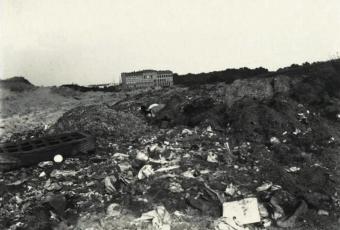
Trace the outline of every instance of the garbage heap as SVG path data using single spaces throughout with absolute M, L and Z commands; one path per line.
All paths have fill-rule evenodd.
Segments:
M 239 229 L 338 229 L 340 218 L 340 173 L 339 169 L 340 135 L 340 113 L 339 108 L 340 68 L 325 66 L 312 66 L 308 76 L 295 84 L 288 84 L 289 89 L 281 92 L 272 92 L 257 98 L 255 94 L 250 97 L 237 96 L 225 104 L 216 93 L 220 86 L 204 86 L 193 89 L 171 89 L 161 92 L 155 91 L 129 98 L 112 107 L 102 105 L 79 107 L 64 114 L 51 131 L 57 132 L 71 130 L 88 131 L 97 137 L 101 146 L 95 154 L 83 159 L 68 159 L 61 163 L 45 162 L 36 167 L 5 173 L 0 182 L 1 207 L 0 226 L 6 229 L 46 229 L 54 227 L 61 229 L 210 229 L 220 230 Z M 167 105 L 153 120 L 143 116 L 138 109 L 142 104 L 147 104 L 160 103 Z M 165 120 L 169 123 L 163 126 Z
M 54 133 L 78 131 L 89 133 L 96 138 L 98 145 L 103 146 L 105 142 L 106 144 L 113 141 L 118 142 L 122 140 L 132 140 L 141 136 L 150 130 L 146 122 L 133 114 L 115 110 L 105 105 L 90 105 L 88 106 L 79 106 L 67 112 L 52 126 L 48 132 L 52 134 Z

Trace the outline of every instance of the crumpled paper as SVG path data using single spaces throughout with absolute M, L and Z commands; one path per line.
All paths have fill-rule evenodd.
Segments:
M 171 217 L 170 215 L 164 206 L 157 206 L 154 210 L 144 213 L 143 213 L 141 217 L 134 220 L 134 221 L 136 224 L 146 222 L 151 222 L 154 230 L 170 230 L 171 228 Z

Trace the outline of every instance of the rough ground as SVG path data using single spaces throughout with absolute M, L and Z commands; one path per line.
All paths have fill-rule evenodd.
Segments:
M 91 133 L 97 138 L 97 150 L 95 154 L 74 159 L 67 159 L 61 163 L 47 163 L 1 174 L 0 183 L 0 229 L 157 229 L 156 224 L 164 226 L 170 224 L 172 229 L 213 229 L 222 213 L 222 202 L 238 200 L 248 197 L 256 197 L 266 212 L 261 212 L 262 223 L 250 224 L 248 229 L 279 229 L 284 227 L 288 229 L 338 229 L 340 213 L 340 172 L 339 168 L 340 140 L 340 66 L 337 61 L 310 65 L 305 72 L 270 78 L 236 81 L 230 85 L 205 85 L 191 89 L 178 87 L 163 90 L 143 92 L 135 95 L 111 94 L 91 95 L 77 93 L 76 97 L 55 92 L 57 103 L 38 104 L 26 101 L 13 113 L 7 112 L 4 122 L 6 128 L 10 123 L 8 119 L 18 116 L 25 128 L 19 129 L 20 133 L 12 135 L 14 128 L 6 130 L 6 138 L 12 140 L 65 131 L 79 130 Z M 139 111 L 139 106 L 164 102 L 165 107 L 155 119 L 145 118 Z M 167 212 L 150 223 L 142 223 L 137 219 L 145 212 L 157 210 L 157 206 L 164 206 Z M 48 116 L 38 117 L 41 122 L 50 122 L 46 130 L 30 125 L 38 111 L 43 114 L 59 113 L 51 122 Z M 3 100 L 3 108 L 12 108 L 13 99 Z M 22 95 L 14 95 L 14 100 L 21 100 Z M 21 121 L 27 114 L 32 118 L 25 121 Z

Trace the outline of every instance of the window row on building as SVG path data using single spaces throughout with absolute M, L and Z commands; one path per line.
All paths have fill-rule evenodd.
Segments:
M 127 73 L 123 73 L 121 74 L 122 82 L 123 87 L 128 88 L 146 88 L 156 86 L 161 86 L 161 87 L 174 85 L 173 84 L 173 72 L 169 71 L 144 70 L 142 71 L 133 72 Z

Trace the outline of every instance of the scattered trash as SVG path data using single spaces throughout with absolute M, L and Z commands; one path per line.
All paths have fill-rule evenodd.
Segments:
M 166 149 L 166 147 L 165 146 L 161 146 L 158 144 L 154 144 L 149 147 L 148 148 L 150 152 L 152 152 L 163 153 Z
M 260 222 L 261 220 L 259 210 L 258 203 L 256 198 L 245 198 L 245 199 L 237 201 L 223 203 L 223 217 L 225 217 L 236 222 L 240 225 L 242 225 Z
M 50 176 L 55 178 L 59 179 L 63 177 L 75 176 L 76 175 L 76 171 L 68 170 L 60 170 L 54 169 L 50 174 Z
M 178 165 L 173 165 L 173 166 L 158 168 L 160 169 L 155 170 L 155 172 L 165 172 L 180 168 L 180 166 Z
M 292 133 L 295 135 L 299 134 L 300 132 L 301 134 L 301 130 L 297 128 L 296 128 L 294 132 Z
M 111 193 L 116 192 L 116 189 L 114 185 L 112 184 L 115 183 L 117 180 L 115 176 L 107 176 L 106 178 L 105 176 L 104 182 L 106 190 L 106 191 Z
M 169 185 L 169 190 L 173 193 L 180 193 L 184 191 L 184 190 L 181 185 L 180 183 L 176 182 L 171 182 Z
M 22 184 L 27 181 L 27 179 L 23 179 L 21 180 L 17 180 L 14 182 L 6 184 L 8 186 L 17 186 Z
M 320 211 L 319 209 L 317 214 L 321 216 L 329 216 L 329 212 L 325 210 L 320 209 Z
M 205 170 L 200 170 L 199 173 L 202 174 L 202 175 L 211 173 L 211 170 L 207 169 L 203 169 Z
M 53 166 L 53 162 L 51 161 L 43 161 L 45 162 L 41 162 L 37 165 L 42 168 L 45 167 L 49 166 Z
M 121 213 L 121 209 L 120 205 L 116 203 L 114 203 L 110 204 L 107 208 L 107 211 L 106 212 L 107 216 L 112 217 L 116 217 L 120 215 Z
M 280 140 L 276 137 L 271 137 L 270 139 L 270 143 L 275 144 L 280 144 Z
M 50 179 L 48 179 L 45 184 L 44 187 L 46 190 L 51 191 L 57 191 L 61 189 L 62 187 L 57 183 L 52 183 Z
M 167 210 L 166 210 L 164 206 L 157 206 L 154 210 L 144 213 L 143 213 L 141 217 L 134 220 L 134 223 L 137 224 L 145 222 L 151 222 L 151 223 L 153 227 L 152 229 L 159 230 L 170 230 L 171 228 L 171 217 Z
M 195 170 L 188 170 L 186 171 L 181 174 L 183 177 L 190 178 L 195 178 L 194 174 Z
M 155 173 L 151 165 L 145 165 L 139 170 L 141 171 L 139 171 L 137 176 L 139 180 L 141 180 L 145 178 L 147 178 L 154 174 Z
M 166 158 L 162 157 L 158 160 L 154 160 L 156 159 L 149 158 L 149 162 L 160 164 L 167 164 L 170 162 L 164 159 Z
M 53 159 L 55 161 L 53 162 L 60 163 L 63 161 L 63 156 L 59 154 L 55 155 Z
M 117 160 L 120 160 L 121 161 L 129 158 L 129 155 L 127 154 L 120 153 L 116 153 L 111 157 Z
M 273 184 L 272 182 L 266 182 L 260 186 L 256 188 L 256 191 L 259 192 L 265 191 L 271 188 Z
M 130 169 L 131 169 L 132 166 L 131 165 L 129 162 L 122 162 L 118 164 L 119 167 L 122 172 L 126 171 Z
M 139 151 L 138 150 L 136 157 L 137 160 L 143 161 L 147 161 L 149 158 L 149 157 L 146 153 Z
M 231 183 L 226 187 L 225 191 L 225 195 L 226 194 L 230 196 L 234 196 L 234 195 L 237 191 L 237 187 L 235 186 Z
M 269 213 L 267 209 L 264 205 L 263 203 L 259 203 L 258 205 L 259 213 L 261 217 L 261 218 L 265 218 L 269 216 Z
M 193 133 L 191 130 L 187 129 L 183 129 L 182 131 L 182 135 L 192 135 Z
M 279 185 L 273 185 L 270 187 L 271 191 L 275 191 L 280 189 L 283 188 Z
M 279 204 L 276 198 L 275 197 L 271 197 L 270 202 L 270 203 L 272 206 L 274 210 L 273 211 L 272 217 L 275 221 L 276 220 L 284 216 L 285 214 L 283 209 Z
M 233 218 L 231 218 L 222 217 L 216 220 L 215 220 L 213 224 L 214 230 L 249 230 L 249 228 L 245 227 L 244 228 L 241 224 L 240 226 Z
M 227 109 L 225 104 L 229 96 L 224 91 L 233 84 L 211 84 L 188 88 L 173 86 L 163 91 L 151 90 L 146 93 L 121 92 L 125 98 L 116 104 L 110 99 L 97 106 L 80 106 L 65 113 L 56 123 L 40 123 L 39 129 L 5 135 L 1 140 L 31 144 L 30 140 L 50 134 L 82 129 L 96 137 L 97 152 L 91 157 L 81 151 L 81 158 L 68 155 L 82 149 L 65 148 L 43 152 L 49 154 L 49 158 L 43 158 L 32 167 L 22 167 L 18 170 L 0 172 L 0 220 L 0 230 L 8 227 L 40 229 L 31 223 L 55 224 L 61 221 L 67 223 L 69 229 L 75 227 L 71 220 L 73 213 L 90 220 L 102 229 L 129 229 L 136 214 L 151 210 L 151 217 L 135 229 L 156 229 L 171 228 L 169 223 L 159 216 L 155 206 L 163 203 L 169 211 L 184 210 L 173 213 L 172 228 L 177 229 L 195 228 L 200 229 L 210 228 L 209 223 L 221 216 L 221 207 L 230 217 L 222 217 L 215 221 L 215 229 L 255 229 L 280 226 L 296 228 L 304 208 L 298 201 L 303 198 L 315 211 L 315 221 L 308 218 L 302 223 L 304 228 L 315 228 L 314 224 L 325 226 L 336 214 L 336 210 L 340 205 L 335 169 L 339 135 L 339 122 L 334 121 L 337 115 L 340 121 L 337 99 L 329 93 L 325 95 L 295 91 L 284 95 L 277 93 L 268 100 L 242 100 Z M 151 119 L 140 116 L 136 108 L 153 101 L 166 102 L 168 106 Z M 257 206 L 244 204 L 246 211 L 239 207 L 226 207 L 228 203 L 235 202 L 234 206 L 244 203 L 250 197 L 258 197 Z M 202 103 L 194 106 L 193 100 L 212 97 L 211 103 Z M 314 89 L 309 80 L 304 82 L 309 87 L 302 87 L 298 84 L 287 84 L 299 88 Z M 87 104 L 96 104 L 92 97 L 98 92 L 89 92 Z M 170 98 L 175 94 L 179 95 L 178 103 L 171 104 Z M 0 163 L 9 162 L 8 158 L 0 154 Z M 315 103 L 307 102 L 316 95 L 321 96 Z M 170 123 L 164 129 L 161 123 L 162 118 Z M 248 216 L 256 210 L 258 216 L 252 219 Z M 319 105 L 329 98 L 327 108 Z M 295 107 L 300 101 L 307 103 L 300 108 Z M 322 89 L 323 85 L 313 80 L 313 84 Z M 325 170 L 319 174 L 316 163 Z M 20 113 L 14 124 L 18 123 L 22 117 Z M 47 201 L 47 196 L 51 203 L 45 203 L 40 207 L 42 201 Z M 9 150 L 16 151 L 15 147 L 7 146 Z M 7 131 L 1 124 L 0 132 Z M 94 215 L 98 211 L 106 214 Z M 44 124 L 50 127 L 44 131 Z M 110 221 L 110 227 L 103 226 Z M 282 84 L 274 81 L 273 85 Z M 55 206 L 60 202 L 61 208 Z M 63 208 L 66 201 L 67 209 Z M 119 226 L 122 221 L 125 225 Z
M 263 218 L 261 221 L 262 224 L 264 228 L 267 228 L 271 226 L 272 224 L 272 220 L 268 218 Z
M 218 163 L 217 157 L 218 157 L 215 153 L 209 152 L 207 157 L 207 161 L 213 163 Z
M 157 113 L 165 107 L 165 105 L 164 104 L 160 104 L 154 103 L 156 104 L 151 104 L 147 109 L 147 113 L 148 111 L 151 117 L 155 117 Z
M 301 168 L 297 167 L 293 166 L 295 167 L 291 167 L 288 169 L 285 170 L 288 172 L 297 172 L 301 170 L 299 169 Z

